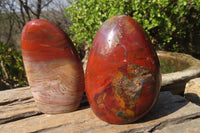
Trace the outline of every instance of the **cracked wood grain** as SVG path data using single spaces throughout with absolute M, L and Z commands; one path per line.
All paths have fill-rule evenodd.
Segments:
M 198 120 L 200 116 L 200 107 L 188 101 L 182 97 L 173 95 L 169 92 L 161 92 L 157 103 L 153 109 L 144 117 L 138 121 L 132 124 L 121 125 L 117 125 L 109 124 L 100 120 L 96 117 L 92 111 L 88 106 L 86 95 L 83 99 L 81 105 L 78 110 L 74 112 L 55 115 L 48 115 L 40 113 L 36 106 L 36 105 L 31 95 L 29 88 L 20 88 L 14 90 L 4 91 L 0 93 L 0 103 L 1 101 L 0 110 L 0 132 L 5 133 L 14 132 L 18 133 L 27 132 L 35 132 L 39 133 L 54 132 L 75 132 L 81 133 L 90 132 L 101 133 L 102 131 L 106 133 L 119 132 L 125 133 L 128 132 L 132 133 L 143 132 L 156 132 L 164 129 L 171 126 L 176 125 L 180 125 L 192 121 Z

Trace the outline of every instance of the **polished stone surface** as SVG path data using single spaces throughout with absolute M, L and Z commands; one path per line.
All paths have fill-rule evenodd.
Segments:
M 23 59 L 27 76 L 31 89 L 32 93 L 37 104 L 41 111 L 45 113 L 52 114 L 58 113 L 69 112 L 77 109 L 80 103 L 83 94 L 84 88 L 84 76 L 81 62 L 79 57 L 71 41 L 65 33 L 59 28 L 55 25 L 45 20 L 37 19 L 27 23 L 24 27 L 22 32 L 21 39 L 21 43 Z
M 160 90 L 161 80 L 160 66 L 159 63 L 158 58 L 150 42 L 143 29 L 131 18 L 123 15 L 118 15 L 120 16 L 115 16 L 105 21 L 97 33 L 94 40 L 90 53 L 86 70 L 85 79 L 86 85 L 85 83 L 88 99 L 91 107 L 94 113 L 101 119 L 107 122 L 117 124 L 121 124 L 130 123 L 140 118 L 149 112 L 155 103 Z

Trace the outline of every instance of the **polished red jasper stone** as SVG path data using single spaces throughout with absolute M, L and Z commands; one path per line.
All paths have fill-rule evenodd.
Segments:
M 150 42 L 146 34 L 142 28 L 132 18 L 122 15 L 118 15 L 120 16 L 115 16 L 105 21 L 98 31 L 93 42 L 90 53 L 87 66 L 85 77 L 85 84 L 88 100 L 93 111 L 99 118 L 107 122 L 117 124 L 121 124 L 130 123 L 135 121 L 143 116 L 148 113 L 155 103 L 157 99 L 160 89 L 161 81 L 161 77 L 160 66 L 157 55 Z
M 31 61 L 43 61 L 59 59 L 70 58 L 77 58 L 77 53 L 71 41 L 68 37 L 60 28 L 48 21 L 40 19 L 36 19 L 27 23 L 24 27 L 22 31 L 21 40 L 21 45 L 23 57 L 24 60 Z
M 41 111 L 45 113 L 52 114 L 60 113 L 69 112 L 73 111 L 78 108 L 84 91 L 84 75 L 82 66 L 81 61 L 75 48 L 71 41 L 65 33 L 59 28 L 55 25 L 48 21 L 40 19 L 36 19 L 27 23 L 24 27 L 22 31 L 21 40 L 22 54 L 26 72 L 27 76 L 31 89 L 31 91 L 38 106 Z

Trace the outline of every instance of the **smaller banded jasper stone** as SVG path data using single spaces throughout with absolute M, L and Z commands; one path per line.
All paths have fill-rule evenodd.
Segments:
M 161 82 L 161 77 L 160 66 L 158 58 L 156 53 L 152 46 L 152 45 L 143 29 L 138 25 L 135 20 L 127 16 L 119 15 L 120 16 L 115 16 L 105 21 L 98 31 L 93 42 L 90 53 L 86 70 L 85 79 L 85 84 L 88 100 L 93 111 L 100 119 L 109 123 L 118 124 L 122 124 L 131 123 L 137 120 L 142 117 L 149 112 L 154 105 L 157 99 L 160 90 Z
M 26 72 L 30 87 L 31 87 L 31 91 L 37 104 L 37 105 L 42 112 L 50 114 L 69 112 L 73 111 L 78 108 L 83 95 L 84 87 L 84 75 L 82 66 L 81 61 L 74 46 L 71 41 L 65 33 L 59 28 L 55 25 L 45 20 L 40 19 L 36 19 L 27 23 L 22 30 L 21 39 L 22 54 Z

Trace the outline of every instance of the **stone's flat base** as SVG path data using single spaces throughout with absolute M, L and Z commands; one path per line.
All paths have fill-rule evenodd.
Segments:
M 160 93 L 158 101 L 152 110 L 144 117 L 136 122 L 132 124 L 120 125 L 115 125 L 104 122 L 97 118 L 89 107 L 87 102 L 86 97 L 84 97 L 78 110 L 70 113 L 59 114 L 55 115 L 49 115 L 43 114 L 39 112 L 29 90 L 28 86 L 27 88 L 22 88 L 0 92 L 0 133 L 8 133 L 37 132 L 41 133 L 58 132 L 64 132 L 85 133 L 89 132 L 102 133 L 102 132 L 106 133 L 129 132 L 133 133 L 138 132 L 157 132 L 155 133 L 163 132 L 167 133 L 176 132 L 187 133 L 191 132 L 198 133 L 200 130 L 200 106 L 187 101 L 186 99 L 180 96 L 173 95 L 169 92 L 162 92 Z
M 51 115 L 55 114 L 66 113 L 72 112 L 76 110 L 79 106 L 77 103 L 77 105 L 73 105 L 75 104 L 64 106 L 66 105 L 60 105 L 54 104 L 56 105 L 50 104 L 42 103 L 36 100 L 35 100 L 37 107 L 39 110 L 40 111 L 43 113 Z
M 184 94 L 185 98 L 192 102 L 196 103 L 196 104 L 200 105 L 200 78 L 196 78 L 191 80 L 186 84 L 186 90 L 185 88 Z

